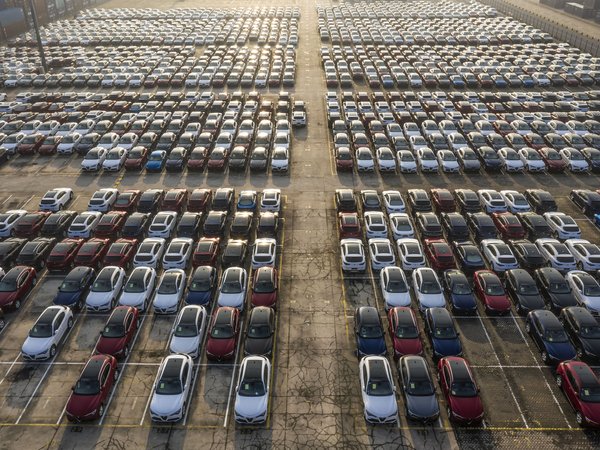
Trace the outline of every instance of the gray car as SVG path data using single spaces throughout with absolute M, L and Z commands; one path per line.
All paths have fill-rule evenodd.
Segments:
M 435 389 L 424 358 L 420 356 L 407 355 L 400 358 L 398 365 L 399 379 L 404 397 L 404 401 L 408 418 L 426 423 L 435 421 L 439 416 L 439 407 L 435 392 Z

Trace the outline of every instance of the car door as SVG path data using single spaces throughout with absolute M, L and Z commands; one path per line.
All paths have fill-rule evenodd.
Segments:
M 110 376 L 111 368 L 110 364 L 106 363 L 103 368 L 100 377 L 100 384 L 101 388 L 100 390 L 101 402 L 106 398 L 110 390 L 111 385 L 113 380 Z
M 442 375 L 440 379 L 440 384 L 446 398 L 448 398 L 450 394 L 449 389 L 449 384 L 451 379 L 447 366 L 444 365 L 442 371 Z
M 542 325 L 537 317 L 533 316 L 532 319 L 532 331 L 531 335 L 534 342 L 538 348 L 538 349 L 543 350 L 545 349 L 543 343 L 542 338 L 544 331 Z
M 56 316 L 53 322 L 53 338 L 52 340 L 54 344 L 58 345 L 66 331 L 66 325 L 67 321 L 65 319 L 65 312 L 61 310 Z
M 127 336 L 127 341 L 126 345 L 130 341 L 133 335 L 135 330 L 134 323 L 134 314 L 130 312 L 126 316 L 125 321 L 125 328 Z
M 577 406 L 579 403 L 578 395 L 579 389 L 577 382 L 569 369 L 565 369 L 566 376 L 563 382 L 564 384 L 564 391 L 569 401 L 574 408 L 578 410 Z
M 191 376 L 191 368 L 189 362 L 185 361 L 182 370 L 182 384 L 184 387 L 184 396 L 186 399 L 190 392 Z

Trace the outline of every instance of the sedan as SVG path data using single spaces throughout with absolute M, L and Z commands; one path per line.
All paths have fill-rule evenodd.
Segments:
M 200 349 L 206 328 L 207 316 L 206 310 L 203 306 L 193 305 L 187 305 L 179 313 L 173 325 L 171 338 L 169 346 L 171 353 L 187 354 L 193 358 L 197 358 L 200 353 Z
M 398 409 L 391 369 L 386 358 L 379 356 L 366 356 L 359 362 L 359 367 L 362 399 L 364 406 L 364 416 L 366 421 L 370 423 L 377 424 L 396 423 L 398 419 Z
M 16 310 L 20 309 L 22 303 L 30 293 L 37 282 L 37 276 L 36 271 L 33 267 L 25 266 L 16 266 L 6 273 L 0 281 L 0 306 L 3 310 L 12 309 Z
M 575 270 L 567 273 L 565 278 L 572 290 L 578 302 L 588 310 L 592 314 L 595 316 L 600 316 L 600 285 L 596 279 L 591 275 L 583 271 Z
M 443 276 L 443 285 L 448 296 L 453 310 L 458 313 L 476 313 L 477 307 L 473 290 L 465 274 L 459 270 L 453 269 L 444 271 Z
M 440 359 L 437 366 L 440 386 L 442 392 L 446 398 L 448 418 L 454 422 L 467 424 L 478 423 L 482 421 L 484 414 L 483 405 L 479 393 L 479 389 L 475 381 L 470 367 L 465 359 L 458 357 L 445 357 Z
M 111 355 L 116 358 L 127 358 L 130 352 L 130 348 L 133 344 L 142 320 L 138 308 L 127 306 L 117 306 L 110 315 L 101 333 L 96 345 L 95 351 L 100 354 Z
M 582 360 L 586 359 L 597 362 L 600 361 L 600 326 L 592 314 L 585 308 L 577 306 L 570 306 L 563 309 L 560 313 L 560 318 L 565 330 L 576 350 L 578 359 Z
M 397 359 L 405 355 L 421 355 L 423 352 L 423 347 L 420 338 L 420 333 L 416 317 L 412 309 L 408 306 L 404 307 L 395 307 L 390 309 L 388 313 L 388 328 L 392 340 L 394 351 L 394 358 Z
M 236 387 L 236 393 L 234 407 L 234 418 L 237 423 L 243 425 L 250 425 L 263 423 L 267 419 L 269 396 L 271 369 L 271 363 L 266 357 L 260 356 L 247 356 L 242 361 L 240 365 L 238 383 Z
M 428 423 L 434 422 L 439 416 L 439 406 L 436 398 L 435 389 L 428 369 L 426 360 L 420 356 L 407 355 L 400 358 L 398 364 L 399 380 L 404 398 L 404 402 L 406 409 L 406 414 L 408 418 Z
M 156 271 L 151 267 L 135 267 L 125 282 L 123 290 L 118 301 L 119 305 L 134 307 L 141 311 L 146 311 L 156 284 Z
M 385 355 L 387 351 L 385 343 L 384 331 L 376 308 L 368 306 L 363 306 L 356 309 L 354 315 L 354 330 L 356 339 L 357 353 L 358 358 L 368 355 Z
M 51 359 L 55 357 L 58 347 L 74 324 L 73 313 L 69 307 L 53 305 L 46 308 L 39 317 L 29 332 L 28 336 L 22 346 L 21 350 L 21 354 L 25 359 L 34 361 Z
M 185 291 L 186 275 L 184 271 L 180 269 L 169 269 L 164 272 L 159 282 L 152 302 L 153 304 L 153 309 L 155 314 L 171 314 L 177 312 Z
M 274 309 L 267 307 L 259 306 L 252 309 L 246 329 L 244 355 L 257 355 L 270 357 L 273 349 L 275 332 L 275 323 L 276 321 Z
M 444 308 L 433 307 L 426 310 L 424 319 L 425 325 L 425 331 L 429 338 L 432 347 L 434 361 L 441 357 L 450 356 L 458 356 L 462 355 L 462 346 L 452 318 L 448 310 Z
M 531 337 L 541 353 L 542 360 L 546 364 L 556 364 L 566 360 L 574 359 L 576 356 L 576 352 L 567 335 L 561 323 L 558 319 L 552 312 L 544 310 L 536 310 L 528 313 L 525 326 L 527 332 Z
M 98 274 L 90 290 L 86 299 L 86 308 L 90 311 L 104 311 L 111 310 L 116 304 L 117 299 L 123 285 L 125 274 L 124 269 L 116 266 L 105 266 Z
M 564 393 L 576 413 L 576 421 L 581 426 L 600 427 L 600 381 L 597 376 L 591 368 L 583 362 L 575 361 L 566 361 L 559 364 L 556 371 L 556 382 L 559 387 Z
M 245 269 L 238 267 L 229 267 L 223 272 L 217 298 L 217 303 L 220 307 L 225 306 L 237 308 L 241 311 L 244 309 L 247 283 L 247 273 Z
M 193 373 L 193 360 L 189 355 L 178 354 L 167 356 L 161 363 L 152 392 L 149 408 L 152 420 L 156 422 L 176 422 L 182 419 L 186 411 L 186 405 L 192 389 Z
M 219 307 L 213 314 L 206 345 L 206 354 L 208 359 L 220 361 L 234 358 L 240 329 L 240 312 L 238 308 L 224 307 Z
M 412 286 L 417 299 L 419 310 L 422 312 L 429 308 L 435 307 L 444 308 L 445 306 L 445 301 L 441 285 L 435 271 L 430 268 L 417 268 L 412 274 Z
M 510 312 L 511 308 L 510 300 L 500 279 L 497 274 L 489 270 L 481 270 L 474 273 L 474 291 L 476 295 L 483 304 L 488 313 L 492 313 L 505 314 Z

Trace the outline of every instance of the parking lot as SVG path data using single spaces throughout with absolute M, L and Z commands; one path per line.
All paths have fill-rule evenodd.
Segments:
M 337 172 L 323 94 L 327 91 L 321 57 L 316 5 L 290 1 L 283 4 L 300 7 L 295 87 L 284 88 L 308 105 L 308 127 L 294 131 L 289 175 L 234 173 L 136 173 L 96 174 L 80 173 L 80 157 L 54 157 L 18 158 L 1 167 L 0 211 L 22 208 L 34 211 L 44 191 L 61 186 L 74 188 L 75 197 L 71 209 L 82 212 L 95 189 L 110 187 L 124 189 L 223 187 L 250 189 L 280 188 L 285 195 L 283 233 L 280 237 L 280 283 L 276 346 L 273 362 L 273 382 L 266 425 L 242 429 L 234 424 L 232 413 L 238 356 L 234 363 L 211 363 L 204 356 L 196 361 L 193 396 L 183 422 L 171 425 L 153 425 L 147 412 L 153 382 L 160 362 L 166 354 L 173 318 L 146 314 L 129 358 L 120 363 L 120 375 L 103 417 L 93 424 L 71 425 L 63 415 L 71 387 L 91 353 L 108 314 L 84 313 L 76 315 L 76 322 L 53 361 L 36 363 L 26 362 L 19 356 L 21 345 L 37 316 L 50 304 L 63 276 L 46 273 L 19 312 L 7 314 L 7 327 L 0 333 L 0 437 L 12 447 L 81 448 L 131 446 L 193 448 L 309 448 L 503 448 L 518 445 L 523 448 L 588 448 L 600 445 L 600 434 L 578 428 L 572 410 L 555 383 L 553 372 L 545 365 L 524 329 L 524 318 L 514 315 L 491 317 L 481 311 L 475 316 L 455 316 L 465 351 L 480 386 L 486 417 L 482 426 L 462 427 L 449 423 L 440 393 L 441 419 L 430 426 L 407 421 L 399 399 L 400 422 L 395 426 L 371 426 L 364 421 L 353 332 L 353 313 L 356 306 L 372 305 L 383 311 L 381 295 L 372 272 L 353 277 L 342 274 L 333 194 L 337 188 L 365 189 L 456 188 L 524 189 L 542 187 L 555 196 L 560 210 L 575 217 L 585 239 L 600 243 L 598 229 L 576 209 L 567 196 L 572 188 L 598 188 L 598 174 L 535 174 L 527 173 L 425 174 Z M 102 7 L 159 8 L 198 7 L 192 0 L 172 3 L 112 0 Z M 227 8 L 238 5 L 228 1 L 200 6 Z M 263 95 L 276 94 L 281 88 L 264 90 Z M 355 90 L 372 91 L 365 84 Z

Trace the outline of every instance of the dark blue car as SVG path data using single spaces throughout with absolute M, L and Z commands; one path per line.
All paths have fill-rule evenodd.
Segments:
M 527 316 L 526 323 L 526 330 L 540 351 L 544 363 L 554 365 L 566 360 L 574 359 L 577 356 L 576 351 L 569 339 L 567 334 L 563 326 L 559 320 L 551 311 L 539 309 L 530 312 Z
M 67 275 L 60 286 L 56 295 L 53 301 L 55 305 L 67 306 L 73 309 L 80 310 L 83 306 L 90 287 L 94 281 L 96 273 L 91 267 L 79 266 L 72 269 Z
M 450 313 L 444 308 L 435 307 L 426 309 L 425 314 L 425 329 L 433 349 L 433 359 L 437 360 L 443 357 L 450 356 L 462 356 L 462 346 L 459 338 L 459 334 L 456 329 Z
M 191 305 L 211 305 L 217 282 L 217 273 L 215 268 L 211 266 L 199 266 L 194 271 L 190 282 L 185 300 L 186 304 Z
M 454 269 L 444 271 L 443 282 L 446 293 L 455 312 L 462 313 L 475 313 L 477 309 L 477 305 L 471 285 L 466 276 L 462 271 Z
M 359 358 L 368 355 L 385 355 L 387 352 L 385 342 L 383 329 L 377 309 L 373 307 L 365 306 L 356 309 L 354 318 L 355 322 L 355 331 L 357 350 L 357 354 Z
M 150 155 L 146 164 L 146 171 L 153 172 L 161 172 L 165 165 L 167 156 L 167 152 L 163 150 L 154 150 Z

